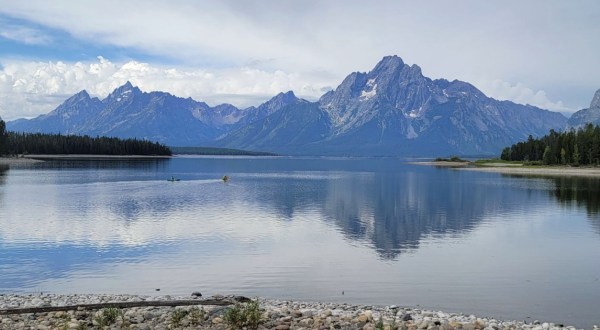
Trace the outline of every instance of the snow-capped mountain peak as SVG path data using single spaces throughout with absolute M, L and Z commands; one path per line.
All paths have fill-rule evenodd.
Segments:
M 144 93 L 139 88 L 132 85 L 130 81 L 127 81 L 125 84 L 115 89 L 112 93 L 107 96 L 104 101 L 111 102 L 120 102 Z

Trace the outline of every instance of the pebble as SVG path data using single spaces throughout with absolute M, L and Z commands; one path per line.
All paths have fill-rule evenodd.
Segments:
M 467 315 L 407 308 L 394 305 L 380 307 L 330 303 L 285 301 L 258 298 L 261 318 L 260 329 L 275 329 L 279 330 L 298 329 L 380 329 L 383 321 L 383 329 L 414 330 L 520 330 L 577 330 L 573 327 L 535 320 L 531 323 L 515 321 L 504 321 Z M 119 309 L 119 316 L 109 328 L 114 329 L 220 329 L 224 330 L 230 328 L 225 315 L 230 307 L 206 306 L 152 307 L 133 307 Z M 30 307 L 63 306 L 118 302 L 185 300 L 190 298 L 165 295 L 155 296 L 84 294 L 62 295 L 46 294 L 32 295 L 0 294 L 0 310 Z M 2 315 L 0 311 L 0 329 L 71 329 L 92 328 L 98 326 L 98 318 L 102 316 L 102 311 L 79 308 L 71 311 Z M 233 299 L 233 296 L 216 296 L 204 298 L 197 291 L 191 294 L 195 300 L 212 299 Z M 600 330 L 596 325 L 593 330 Z

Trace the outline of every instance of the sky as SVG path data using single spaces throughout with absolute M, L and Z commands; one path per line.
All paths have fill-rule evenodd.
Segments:
M 326 90 L 335 89 L 350 72 L 369 72 L 385 55 L 398 55 L 408 64 L 419 64 L 424 75 L 434 79 L 462 80 L 471 83 L 490 97 L 532 105 L 566 114 L 588 107 L 594 93 L 600 86 L 600 1 L 592 0 L 500 0 L 414 1 L 392 0 L 357 1 L 351 0 L 213 0 L 174 0 L 170 1 L 138 0 L 120 1 L 34 0 L 22 1 L 0 0 L 0 117 L 6 120 L 34 117 L 52 110 L 68 97 L 84 89 L 101 99 L 128 80 L 144 91 L 160 90 L 206 102 L 210 105 L 230 103 L 239 107 L 258 105 L 280 92 L 291 90 L 301 97 L 316 101 Z

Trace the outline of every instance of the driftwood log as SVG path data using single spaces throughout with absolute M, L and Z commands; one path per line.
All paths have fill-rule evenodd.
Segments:
M 114 302 L 90 304 L 84 304 L 64 306 L 33 307 L 27 308 L 0 309 L 0 315 L 7 315 L 33 313 L 41 313 L 76 310 L 97 310 L 110 307 L 119 308 L 147 307 L 154 306 L 164 306 L 169 307 L 198 305 L 221 306 L 226 306 L 234 304 L 236 302 L 243 302 L 243 298 L 248 299 L 244 297 L 236 297 L 232 300 L 228 299 L 185 300 L 144 301 Z

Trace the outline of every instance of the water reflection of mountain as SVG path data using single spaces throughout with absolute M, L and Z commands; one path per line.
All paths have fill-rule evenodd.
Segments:
M 477 225 L 485 215 L 509 212 L 517 205 L 522 205 L 524 198 L 531 198 L 531 191 L 523 190 L 510 190 L 485 180 L 477 181 L 478 176 L 469 175 L 465 173 L 427 168 L 410 168 L 410 171 L 393 173 L 377 173 L 348 180 L 337 180 L 329 182 L 328 196 L 324 208 L 327 215 L 353 240 L 369 240 L 384 259 L 393 259 L 404 251 L 417 248 L 421 239 L 427 235 L 445 234 L 449 235 L 467 232 Z
M 525 209 L 529 199 L 544 198 L 544 193 L 538 189 L 510 189 L 496 182 L 497 178 L 491 176 L 418 166 L 402 166 L 397 163 L 395 171 L 341 172 L 311 179 L 291 178 L 282 183 L 282 179 L 274 179 L 266 185 L 264 179 L 247 193 L 252 202 L 276 211 L 284 219 L 292 219 L 295 213 L 306 210 L 318 210 L 322 217 L 336 226 L 351 240 L 367 242 L 385 259 L 395 259 L 400 253 L 418 248 L 421 240 L 428 235 L 454 235 L 468 232 L 480 223 L 485 216 L 514 212 L 518 208 Z

